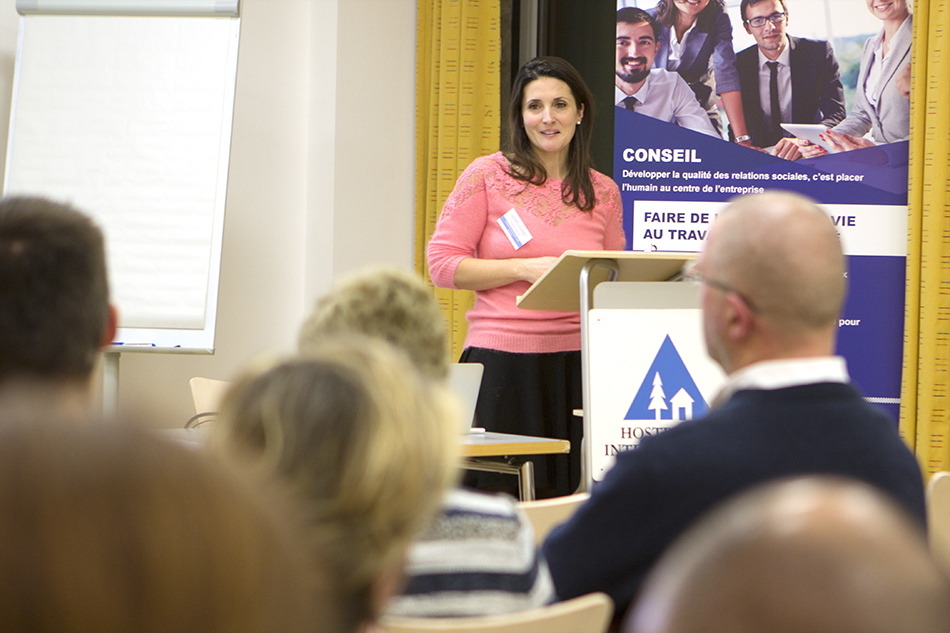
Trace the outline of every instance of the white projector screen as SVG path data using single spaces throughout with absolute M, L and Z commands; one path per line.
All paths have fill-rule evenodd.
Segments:
M 207 17 L 150 14 L 149 2 L 136 1 L 119 4 L 135 8 L 132 15 L 89 15 L 90 8 L 109 4 L 58 1 L 54 15 L 34 12 L 44 1 L 20 0 L 21 17 L 3 194 L 42 195 L 73 204 L 93 216 L 105 232 L 112 298 L 119 310 L 121 351 L 142 350 L 212 353 L 213 349 L 240 22 L 236 2 L 215 2 Z M 188 0 L 167 3 L 151 2 L 160 9 L 187 6 Z M 234 12 L 221 18 L 220 5 L 230 4 Z M 61 15 L 64 4 L 77 15 Z

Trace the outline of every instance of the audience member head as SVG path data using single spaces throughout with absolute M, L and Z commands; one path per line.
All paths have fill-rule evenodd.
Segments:
M 346 278 L 335 284 L 328 294 L 319 299 L 313 311 L 302 326 L 299 337 L 299 349 L 304 355 L 327 339 L 343 334 L 360 334 L 382 338 L 406 353 L 423 374 L 439 380 L 447 379 L 449 368 L 448 334 L 444 319 L 431 291 L 419 277 L 409 272 L 394 268 L 381 267 L 369 269 Z
M 407 546 L 437 509 L 444 491 L 456 474 L 457 412 L 447 386 L 423 379 L 404 355 L 379 339 L 341 337 L 310 349 L 306 357 L 287 361 L 239 380 L 226 395 L 219 413 L 217 441 L 257 462 L 265 471 L 283 477 L 304 503 L 317 547 L 331 556 L 331 565 L 339 587 L 347 631 L 373 620 L 396 587 Z
M 298 559 L 301 531 L 288 512 L 248 479 L 201 454 L 117 425 L 87 424 L 63 427 L 35 422 L 19 423 L 6 417 L 0 429 L 0 596 L 0 630 L 66 633 L 97 631 L 116 633 L 268 633 L 272 631 L 337 630 L 320 607 L 321 595 L 316 589 L 314 571 Z M 325 628 L 313 629 L 313 621 L 320 621 Z
M 692 273 L 702 282 L 702 303 L 705 340 L 709 354 L 728 374 L 756 361 L 785 358 L 821 356 L 833 353 L 838 320 L 846 289 L 844 256 L 837 232 L 829 216 L 809 199 L 790 193 L 766 193 L 737 198 L 719 215 L 711 227 L 704 248 Z
M 930 556 L 922 530 L 895 503 L 867 485 L 843 479 L 815 477 L 771 483 L 738 496 L 711 512 L 673 544 L 648 577 L 634 611 L 624 625 L 629 633 L 886 633 L 930 633 L 950 630 L 950 587 Z
M 41 381 L 84 386 L 88 384 L 100 349 L 114 339 L 116 323 L 115 311 L 110 307 L 103 237 L 102 232 L 89 218 L 69 205 L 34 197 L 7 197 L 0 200 L 0 383 L 12 380 Z

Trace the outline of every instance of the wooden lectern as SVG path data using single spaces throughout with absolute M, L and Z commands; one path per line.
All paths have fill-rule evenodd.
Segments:
M 582 350 L 583 432 L 586 444 L 591 436 L 591 378 L 589 336 L 589 313 L 593 306 L 595 286 L 605 281 L 646 282 L 673 281 L 679 276 L 685 264 L 695 258 L 694 254 L 648 253 L 627 251 L 566 251 L 545 274 L 534 283 L 516 302 L 521 309 L 580 311 Z M 589 490 L 593 481 L 588 447 L 581 450 L 581 491 Z

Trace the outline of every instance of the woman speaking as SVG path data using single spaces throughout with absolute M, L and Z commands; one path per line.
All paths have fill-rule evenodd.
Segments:
M 476 302 L 467 315 L 469 329 L 460 361 L 483 363 L 485 372 L 476 410 L 477 423 L 491 431 L 570 439 L 571 455 L 534 459 L 538 498 L 569 494 L 580 482 L 579 458 L 583 424 L 571 412 L 582 406 L 579 313 L 519 310 L 515 299 L 527 290 L 565 250 L 618 250 L 624 247 L 621 198 L 615 182 L 591 168 L 589 149 L 592 126 L 592 96 L 577 71 L 567 62 L 557 57 L 539 57 L 525 64 L 515 78 L 509 110 L 510 135 L 506 151 L 478 158 L 463 172 L 447 200 L 427 249 L 431 279 L 440 287 L 475 290 Z

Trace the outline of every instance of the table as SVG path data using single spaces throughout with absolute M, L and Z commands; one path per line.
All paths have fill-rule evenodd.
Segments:
M 535 495 L 533 464 L 530 460 L 522 460 L 518 466 L 510 462 L 514 459 L 532 455 L 559 454 L 570 452 L 570 442 L 566 440 L 490 432 L 468 433 L 461 437 L 461 453 L 464 459 L 463 467 L 467 469 L 516 475 L 519 480 L 519 496 L 522 501 L 533 500 Z M 505 457 L 510 461 L 497 461 L 486 458 Z
M 535 494 L 533 463 L 529 460 L 517 460 L 530 455 L 536 455 L 570 453 L 570 442 L 566 440 L 490 432 L 473 433 L 461 435 L 461 453 L 463 457 L 463 467 L 467 469 L 515 475 L 519 478 L 519 496 L 521 500 L 534 500 Z M 181 443 L 191 448 L 198 448 L 205 444 L 211 431 L 210 424 L 196 428 L 188 429 L 163 429 L 156 431 L 168 439 Z M 508 461 L 501 461 L 486 458 L 508 458 Z M 512 462 L 516 460 L 523 463 L 516 465 Z

